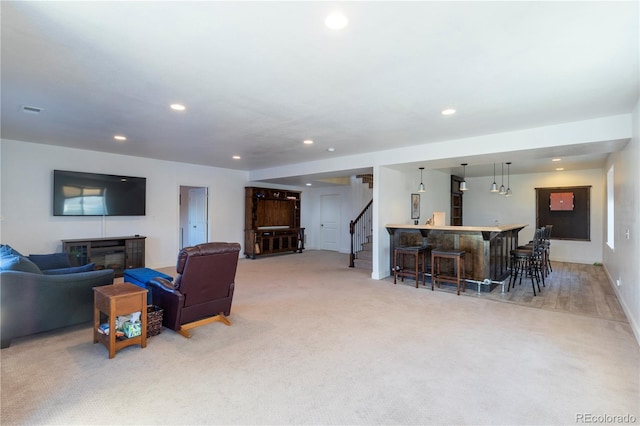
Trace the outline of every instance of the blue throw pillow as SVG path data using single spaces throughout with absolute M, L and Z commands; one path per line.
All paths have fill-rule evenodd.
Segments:
M 65 268 L 71 267 L 68 253 L 64 252 L 65 253 L 41 254 L 33 254 L 29 255 L 29 259 L 39 267 L 41 271 L 47 270 Z
M 9 255 L 0 256 L 0 270 L 5 271 L 15 271 L 33 273 L 38 274 L 42 274 L 41 270 L 32 262 L 27 258 L 23 256 Z
M 55 269 L 47 270 L 42 271 L 43 274 L 48 275 L 59 275 L 86 272 L 95 271 L 95 263 L 91 263 L 81 266 Z
M 9 245 L 3 245 L 5 244 L 1 245 L 0 246 L 0 256 L 8 255 L 12 255 L 23 256 L 23 255 Z

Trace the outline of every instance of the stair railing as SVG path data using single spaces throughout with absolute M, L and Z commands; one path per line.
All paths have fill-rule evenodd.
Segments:
M 354 261 L 357 257 L 357 252 L 355 251 L 355 247 L 359 247 L 360 252 L 364 243 L 371 232 L 372 214 L 372 208 L 373 198 L 363 209 L 357 217 L 350 222 L 351 247 L 349 267 L 353 268 L 355 266 Z

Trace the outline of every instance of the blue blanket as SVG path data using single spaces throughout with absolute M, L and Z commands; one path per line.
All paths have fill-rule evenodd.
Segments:
M 174 279 L 170 276 L 155 270 L 148 268 L 135 268 L 133 269 L 126 269 L 124 272 L 124 281 L 137 285 L 143 288 L 147 288 L 146 283 L 153 278 L 160 277 L 164 278 L 170 281 Z

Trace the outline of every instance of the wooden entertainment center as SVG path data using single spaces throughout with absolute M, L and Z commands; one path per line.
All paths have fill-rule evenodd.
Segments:
M 304 228 L 300 228 L 300 213 L 301 191 L 296 191 L 277 189 L 253 187 L 245 187 L 245 233 L 244 250 L 246 256 L 253 259 L 257 256 L 262 255 L 289 252 L 296 252 L 301 253 L 304 248 Z
M 145 236 L 137 236 L 114 237 L 86 239 L 72 239 L 62 240 L 64 251 L 71 253 L 75 256 L 80 266 L 90 263 L 95 263 L 97 269 L 113 269 L 116 277 L 122 277 L 125 269 L 140 268 L 145 267 Z

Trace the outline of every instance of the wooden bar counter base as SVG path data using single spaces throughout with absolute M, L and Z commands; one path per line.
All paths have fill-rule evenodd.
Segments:
M 528 224 L 513 224 L 497 226 L 447 226 L 391 224 L 385 226 L 390 236 L 390 253 L 393 254 L 394 248 L 400 245 L 406 245 L 405 239 L 413 234 L 419 237 L 421 245 L 428 244 L 434 250 L 465 250 L 465 280 L 476 281 L 479 293 L 481 288 L 481 284 L 503 282 L 509 275 L 509 269 L 510 251 L 518 247 L 518 233 Z M 393 269 L 393 259 L 390 259 L 390 264 Z
M 146 302 L 147 300 L 147 290 L 130 283 L 121 283 L 106 286 L 94 287 L 94 319 L 93 340 L 94 344 L 100 342 L 104 344 L 109 351 L 109 359 L 114 358 L 117 350 L 130 345 L 140 344 L 142 348 L 146 348 L 147 322 Z M 140 311 L 141 313 L 141 335 L 121 340 L 116 339 L 115 324 L 116 316 L 129 314 Z M 108 335 L 103 334 L 98 331 L 100 324 L 100 311 L 108 316 L 109 330 L 110 331 Z

